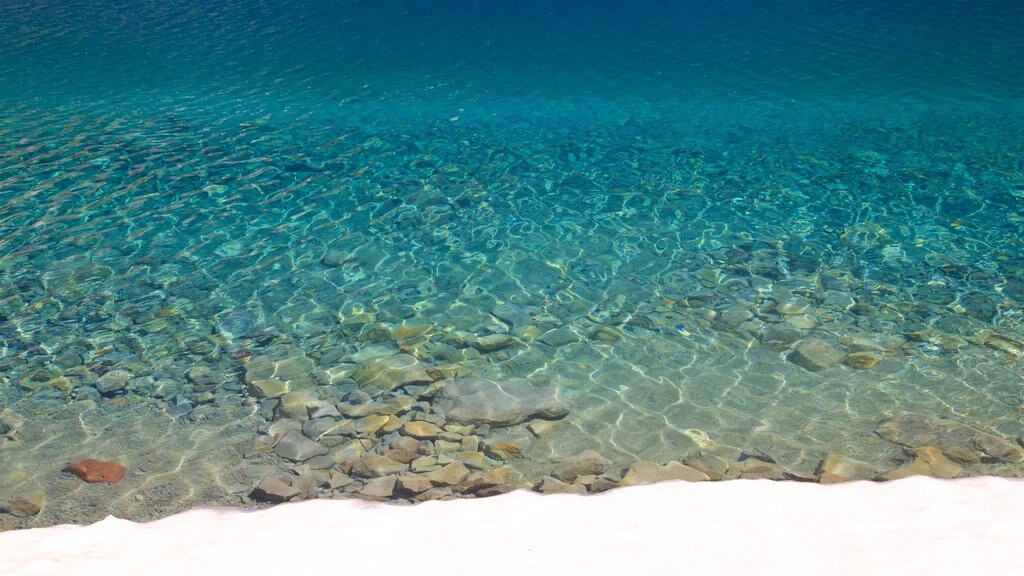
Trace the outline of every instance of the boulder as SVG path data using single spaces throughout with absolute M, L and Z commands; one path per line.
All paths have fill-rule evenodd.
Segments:
M 570 402 L 558 386 L 545 386 L 535 387 L 523 378 L 497 381 L 478 378 L 463 378 L 448 383 L 441 394 L 441 403 L 445 404 L 445 412 L 450 420 L 465 424 L 488 424 L 495 427 L 511 426 L 534 417 L 553 419 L 565 416 L 570 408 Z
M 917 448 L 932 447 L 939 449 L 945 456 L 954 461 L 964 463 L 1003 461 L 1012 462 L 1024 462 L 1024 449 L 1006 439 L 961 423 L 920 414 L 905 412 L 883 422 L 875 432 L 887 440 L 913 449 Z

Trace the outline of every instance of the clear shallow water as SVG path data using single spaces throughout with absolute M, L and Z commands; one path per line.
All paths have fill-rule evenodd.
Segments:
M 595 448 L 620 468 L 639 458 L 666 463 L 703 446 L 763 452 L 791 470 L 810 475 L 829 452 L 890 468 L 908 459 L 903 448 L 877 435 L 878 423 L 902 410 L 954 419 L 1014 440 L 1020 436 L 1024 297 L 1021 199 L 1024 195 L 1021 8 L 1007 3 L 913 3 L 898 9 L 871 3 L 678 3 L 344 2 L 2 3 L 0 43 L 0 403 L 31 421 L 0 447 L 9 491 L 43 490 L 51 502 L 39 522 L 87 519 L 108 510 L 143 518 L 202 503 L 238 503 L 261 478 L 290 467 L 289 461 L 257 448 L 283 416 L 245 382 L 261 359 L 304 358 L 292 388 L 317 385 L 323 399 L 341 400 L 358 387 L 349 377 L 367 356 L 405 351 L 435 370 L 560 385 L 574 404 L 561 426 L 507 462 L 532 483 L 564 457 Z M 65 463 L 83 456 L 121 459 L 131 472 L 106 500 L 58 473 Z M 824 340 L 844 355 L 870 344 L 880 362 L 868 370 L 839 365 L 811 372 L 790 358 L 797 341 Z M 466 336 L 515 335 L 514 347 L 478 355 Z M 997 462 L 969 466 L 967 473 L 1021 474 L 1020 464 Z M 495 311 L 505 303 L 533 316 L 526 329 Z M 552 346 L 537 337 L 560 327 L 570 341 Z M 430 328 L 399 334 L 401 324 Z

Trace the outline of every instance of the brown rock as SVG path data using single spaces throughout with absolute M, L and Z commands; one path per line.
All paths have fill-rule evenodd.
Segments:
M 585 450 L 579 454 L 568 458 L 556 466 L 551 475 L 555 479 L 568 483 L 573 482 L 579 475 L 592 475 L 596 476 L 601 474 L 608 470 L 611 466 L 612 462 L 593 450 Z
M 913 462 L 885 473 L 882 477 L 887 480 L 894 480 L 916 475 L 930 476 L 936 478 L 950 479 L 958 476 L 963 470 L 962 466 L 946 458 L 939 449 L 932 447 L 923 447 L 914 450 L 916 457 Z
M 456 456 L 456 460 L 460 462 L 471 469 L 480 470 L 487 468 L 487 460 L 483 453 L 474 451 L 472 452 L 459 452 Z
M 125 468 L 121 464 L 111 461 L 103 461 L 92 459 L 85 459 L 70 464 L 62 470 L 65 472 L 69 472 L 84 481 L 90 483 L 104 482 L 114 484 L 120 481 L 125 476 Z
M 391 449 L 384 452 L 382 455 L 390 459 L 403 464 L 408 464 L 419 457 L 419 454 L 405 449 Z
M 396 476 L 392 475 L 375 478 L 367 482 L 360 491 L 363 496 L 375 499 L 390 499 L 393 495 L 397 480 Z
M 382 477 L 402 472 L 406 470 L 407 466 L 384 456 L 374 455 L 367 455 L 361 457 L 353 462 L 351 470 L 351 474 L 359 477 L 368 478 L 373 478 Z
M 865 462 L 835 454 L 829 454 L 819 466 L 819 481 L 823 484 L 830 484 L 858 480 L 869 480 L 878 477 L 880 470 Z
M 44 506 L 46 501 L 45 495 L 38 493 L 29 493 L 22 496 L 16 497 L 11 500 L 0 508 L 3 511 L 16 517 L 29 517 L 39 514 Z
M 284 480 L 279 478 L 267 477 L 251 492 L 250 497 L 259 501 L 280 503 L 297 499 L 302 494 L 302 490 L 292 486 Z
M 395 494 L 401 496 L 410 497 L 422 493 L 433 487 L 433 483 L 426 477 L 422 476 L 402 476 L 397 479 L 395 487 Z
M 467 467 L 461 463 L 457 462 L 452 462 L 438 470 L 431 472 L 428 476 L 429 481 L 436 486 L 452 486 L 460 483 L 468 477 L 469 471 Z
M 586 488 L 581 485 L 565 483 L 555 478 L 546 475 L 535 487 L 535 491 L 545 494 L 554 494 L 558 493 L 565 494 L 587 494 Z
M 651 461 L 638 461 L 631 465 L 625 475 L 619 483 L 620 486 L 631 486 L 672 480 L 699 481 L 706 481 L 711 479 L 706 474 L 683 464 L 673 461 L 663 466 Z
M 711 480 L 720 480 L 724 478 L 727 472 L 729 465 L 727 461 L 717 456 L 698 452 L 687 457 L 683 462 L 684 464 L 707 474 Z
M 506 466 L 502 466 L 491 470 L 471 473 L 459 486 L 460 491 L 479 494 L 482 490 L 503 485 L 511 485 L 519 480 L 519 476 Z
M 403 435 L 412 437 L 421 440 L 431 440 L 437 438 L 442 432 L 441 428 L 429 422 L 423 421 L 414 421 L 405 423 L 401 428 L 399 432 Z
M 731 463 L 724 479 L 758 479 L 781 480 L 787 479 L 787 474 L 784 468 L 780 465 L 755 458 L 750 458 L 743 461 Z
M 482 443 L 483 450 L 486 455 L 496 459 L 507 460 L 511 458 L 521 458 L 526 451 L 528 451 L 532 444 L 532 438 L 529 434 L 523 433 L 513 433 L 500 435 L 485 439 Z

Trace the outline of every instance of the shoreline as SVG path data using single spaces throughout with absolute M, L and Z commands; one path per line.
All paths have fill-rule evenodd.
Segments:
M 79 574 L 104 574 L 143 570 L 148 574 L 215 573 L 258 565 L 262 571 L 322 569 L 329 565 L 344 565 L 349 572 L 361 573 L 404 565 L 420 574 L 455 573 L 485 570 L 490 574 L 579 572 L 585 570 L 603 573 L 675 569 L 725 573 L 757 567 L 770 573 L 817 574 L 825 570 L 834 574 L 957 574 L 1008 569 L 1017 562 L 1013 538 L 1024 525 L 1024 492 L 1021 480 L 989 477 L 949 480 L 915 477 L 886 483 L 852 482 L 828 486 L 763 480 L 694 483 L 670 482 L 619 489 L 584 499 L 574 495 L 542 495 L 521 491 L 485 499 L 430 502 L 409 506 L 353 500 L 341 501 L 313 500 L 255 511 L 204 507 L 148 523 L 137 524 L 111 517 L 87 527 L 67 525 L 0 533 L 0 572 L 13 575 L 51 574 L 58 569 Z

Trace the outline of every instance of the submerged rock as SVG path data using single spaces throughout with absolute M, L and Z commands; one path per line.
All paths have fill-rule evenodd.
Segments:
M 569 412 L 571 404 L 558 386 L 534 386 L 526 379 L 514 379 L 497 381 L 477 378 L 466 378 L 450 382 L 444 389 L 439 403 L 445 404 L 445 412 L 449 420 L 465 424 L 487 424 L 498 427 L 514 425 L 534 417 L 553 419 L 563 417 Z
M 879 476 L 880 470 L 870 464 L 851 458 L 834 454 L 829 454 L 819 467 L 819 481 L 823 484 L 827 484 L 858 480 L 870 480 Z
M 423 383 L 429 383 L 433 381 L 423 364 L 413 356 L 408 354 L 395 354 L 395 355 L 367 360 L 353 376 L 358 385 L 373 393 L 383 393 L 404 385 Z
M 249 494 L 252 499 L 259 501 L 278 503 L 294 500 L 299 498 L 302 493 L 298 488 L 294 487 L 289 483 L 279 478 L 267 477 Z
M 844 358 L 844 354 L 827 343 L 820 340 L 812 339 L 798 342 L 789 356 L 790 361 L 810 371 L 820 371 L 839 364 Z
M 120 481 L 125 476 L 125 467 L 116 462 L 91 459 L 85 459 L 70 464 L 62 471 L 70 473 L 88 483 L 95 483 L 102 482 L 114 484 Z
M 551 475 L 554 478 L 562 482 L 569 483 L 575 481 L 578 476 L 585 475 L 590 475 L 599 476 L 611 467 L 612 462 L 593 450 L 585 450 L 579 454 L 566 459 L 555 467 Z
M 27 517 L 34 516 L 40 513 L 46 502 L 46 498 L 44 494 L 38 493 L 29 493 L 14 498 L 0 506 L 0 510 L 16 517 Z
M 1019 462 L 1024 461 L 1024 449 L 1006 439 L 961 423 L 920 414 L 905 412 L 882 423 L 877 430 L 877 434 L 890 441 L 911 448 L 935 447 L 951 460 L 964 463 L 998 461 Z
M 694 482 L 710 480 L 709 476 L 698 470 L 674 461 L 663 466 L 651 461 L 638 461 L 631 465 L 622 479 L 619 483 L 620 486 L 632 486 L 674 480 L 682 480 Z
M 963 467 L 945 457 L 939 449 L 932 447 L 922 447 L 914 450 L 916 456 L 913 462 L 885 473 L 882 477 L 888 480 L 900 479 L 915 475 L 920 475 L 946 479 L 956 478 L 963 471 Z

